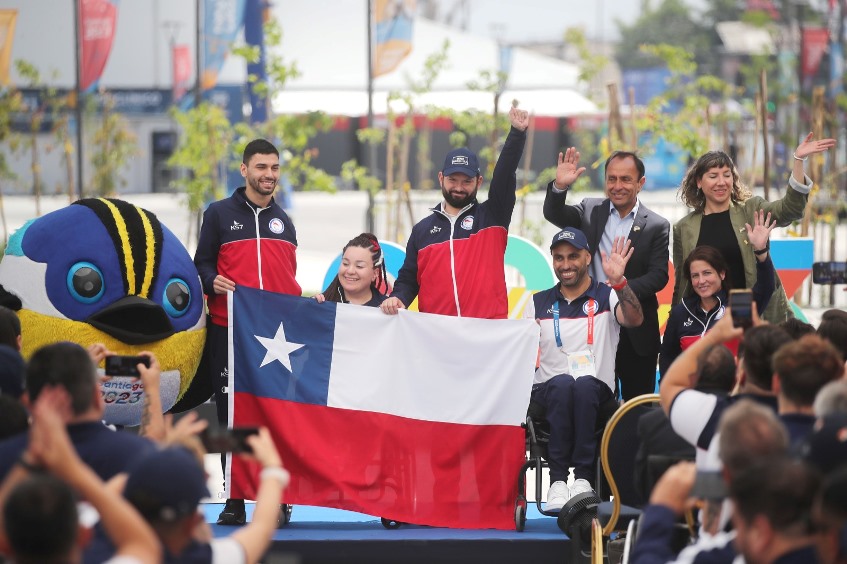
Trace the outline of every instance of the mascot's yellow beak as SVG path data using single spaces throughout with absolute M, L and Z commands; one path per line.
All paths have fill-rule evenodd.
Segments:
M 63 319 L 38 313 L 31 310 L 21 309 L 18 313 L 21 320 L 23 345 L 22 353 L 26 359 L 42 346 L 60 341 L 70 341 L 86 346 L 96 343 L 102 343 L 110 350 L 119 355 L 136 355 L 143 351 L 149 351 L 156 355 L 163 371 L 179 370 L 180 386 L 178 400 L 184 394 L 197 370 L 202 354 L 206 330 L 202 328 L 174 333 L 159 340 L 136 344 L 129 344 L 85 322 Z

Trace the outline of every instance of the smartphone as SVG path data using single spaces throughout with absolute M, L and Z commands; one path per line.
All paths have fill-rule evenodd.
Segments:
M 105 357 L 105 374 L 111 376 L 126 376 L 139 377 L 140 374 L 137 368 L 137 364 L 142 364 L 149 368 L 150 364 L 150 358 L 144 355 L 140 356 L 131 356 L 113 355 Z
M 752 324 L 752 291 L 748 289 L 742 290 L 730 290 L 728 305 L 731 311 L 733 323 L 734 327 L 740 327 L 744 329 L 749 328 Z
M 817 262 L 813 263 L 812 271 L 813 283 L 818 284 L 847 284 L 847 262 L 831 262 Z
M 206 451 L 212 453 L 223 453 L 227 452 L 238 453 L 252 453 L 252 450 L 246 440 L 248 436 L 258 434 L 258 427 L 237 427 L 231 429 L 221 428 L 213 430 L 206 429 L 200 435 L 202 443 Z

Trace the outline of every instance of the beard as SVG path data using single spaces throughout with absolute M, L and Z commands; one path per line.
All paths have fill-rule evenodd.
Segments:
M 478 189 L 476 188 L 468 194 L 463 196 L 458 196 L 450 193 L 442 186 L 442 194 L 446 202 L 451 206 L 458 209 L 462 209 L 469 204 L 475 201 L 476 199 Z
M 276 183 L 269 189 L 262 186 L 260 178 L 249 178 L 248 182 L 251 188 L 257 193 L 265 196 L 273 194 L 276 188 Z

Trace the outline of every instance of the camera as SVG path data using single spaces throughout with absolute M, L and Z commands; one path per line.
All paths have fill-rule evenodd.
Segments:
M 753 300 L 751 290 L 746 289 L 742 290 L 731 290 L 729 296 L 728 305 L 730 309 L 734 326 L 744 329 L 749 328 L 752 324 L 753 320 L 752 315 L 752 306 Z
M 147 356 L 131 356 L 113 355 L 105 357 L 105 374 L 111 376 L 126 376 L 139 377 L 140 374 L 137 368 L 137 364 L 142 364 L 149 368 L 151 359 Z
M 205 429 L 200 435 L 201 441 L 206 451 L 212 453 L 224 453 L 228 452 L 237 453 L 252 453 L 252 449 L 249 445 L 246 440 L 248 436 L 258 434 L 258 427 L 237 427 L 230 429 L 223 428 L 214 430 Z
M 817 262 L 813 263 L 812 271 L 813 283 L 818 284 L 847 284 L 847 262 L 837 262 L 831 261 L 829 262 Z

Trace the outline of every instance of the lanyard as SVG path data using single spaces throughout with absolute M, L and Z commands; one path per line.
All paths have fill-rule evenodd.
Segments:
M 593 298 L 589 298 L 588 304 L 587 333 L 587 345 L 593 345 L 594 319 L 594 314 L 596 309 L 595 305 L 596 303 Z M 559 313 L 558 299 L 553 303 L 553 318 L 554 334 L 557 346 L 561 349 L 563 345 L 560 332 Z

